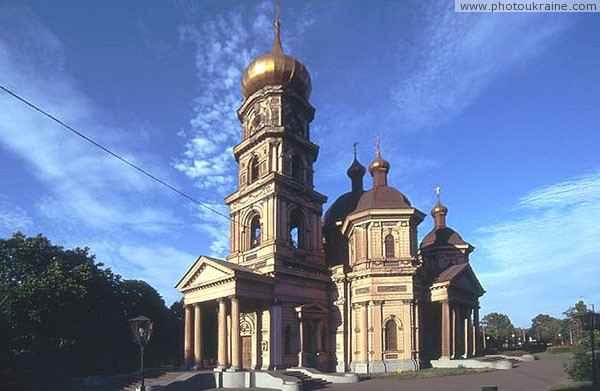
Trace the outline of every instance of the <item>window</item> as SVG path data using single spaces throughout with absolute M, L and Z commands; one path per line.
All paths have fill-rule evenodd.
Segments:
M 252 218 L 250 226 L 250 248 L 252 248 L 256 247 L 260 245 L 261 227 L 260 216 L 256 215 Z
M 251 159 L 251 161 L 249 165 L 249 183 L 253 183 L 254 182 L 258 179 L 259 175 L 259 165 L 258 158 L 259 157 L 255 156 Z
M 393 318 L 386 323 L 385 330 L 385 351 L 397 351 L 397 331 L 398 329 L 396 321 Z
M 290 244 L 295 248 L 301 249 L 304 248 L 304 225 L 302 215 L 299 210 L 295 210 L 291 213 L 290 220 L 290 230 L 289 232 Z
M 394 242 L 394 238 L 393 235 L 389 234 L 385 237 L 384 241 L 385 247 L 385 258 L 394 258 L 395 256 Z
M 295 154 L 292 158 L 291 163 L 291 174 L 293 178 L 299 181 L 303 182 L 304 180 L 303 176 L 304 172 L 304 167 L 303 162 L 300 156 Z

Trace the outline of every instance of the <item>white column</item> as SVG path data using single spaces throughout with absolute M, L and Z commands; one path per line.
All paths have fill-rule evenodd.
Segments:
M 202 328 L 202 321 L 201 308 L 199 303 L 196 303 L 194 307 L 194 363 L 197 368 L 202 366 L 203 362 L 203 351 Z
M 368 362 L 368 354 L 369 348 L 368 350 L 369 343 L 368 345 L 369 340 L 368 323 L 369 325 L 368 318 L 368 302 L 364 302 L 361 306 L 361 346 L 359 362 Z
M 235 297 L 231 297 L 231 332 L 232 354 L 232 369 L 239 369 L 242 367 L 241 356 L 241 351 L 240 344 L 241 346 L 240 325 L 240 313 L 239 300 Z
M 226 325 L 227 321 L 226 306 L 227 308 L 226 302 L 224 298 L 220 298 L 218 301 L 218 368 L 227 368 L 227 334 Z
M 191 366 L 193 361 L 192 338 L 193 338 L 192 333 L 193 332 L 192 325 L 192 305 L 185 305 L 185 325 L 184 332 L 184 361 L 186 366 Z

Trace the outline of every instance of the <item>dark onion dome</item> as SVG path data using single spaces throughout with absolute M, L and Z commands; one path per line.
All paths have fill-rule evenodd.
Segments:
M 253 60 L 248 66 L 244 72 L 242 77 L 241 88 L 242 95 L 247 98 L 265 86 L 281 86 L 292 89 L 308 100 L 311 90 L 311 78 L 305 66 L 298 60 L 291 56 L 285 54 L 283 51 L 280 38 L 280 27 L 279 18 L 275 19 L 275 34 L 274 45 L 270 52 Z
M 434 227 L 423 239 L 420 246 L 422 248 L 430 246 L 441 246 L 450 245 L 454 246 L 459 245 L 470 245 L 464 241 L 458 233 L 451 228 L 446 226 L 446 215 L 448 212 L 448 208 L 443 205 L 439 199 L 431 212 L 431 213 L 434 218 L 435 223 Z
M 347 215 L 351 213 L 355 208 L 361 195 L 363 194 L 363 178 L 366 172 L 366 168 L 358 161 L 356 154 L 356 150 L 354 150 L 354 157 L 353 161 L 347 170 L 347 174 L 350 178 L 352 183 L 352 191 L 341 195 L 334 202 L 327 210 L 324 216 L 324 225 L 334 225 L 340 221 L 344 221 Z
M 347 174 L 351 179 L 364 177 L 364 176 L 366 172 L 366 169 L 357 159 L 355 155 L 353 162 L 347 170 Z
M 386 209 L 411 208 L 410 202 L 405 195 L 396 189 L 387 185 L 387 174 L 390 168 L 390 164 L 382 158 L 378 149 L 375 159 L 368 168 L 373 178 L 373 188 L 362 195 L 355 210 L 352 212 L 355 213 L 371 209 Z
M 355 209 L 362 194 L 362 192 L 347 192 L 338 197 L 333 203 L 327 210 L 324 215 L 323 221 L 325 226 L 335 225 L 337 222 L 341 221 L 343 222 L 348 215 Z

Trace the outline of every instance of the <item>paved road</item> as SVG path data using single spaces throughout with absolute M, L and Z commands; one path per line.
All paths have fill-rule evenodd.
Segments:
M 332 384 L 324 390 L 352 391 L 356 390 L 369 391 L 392 390 L 429 391 L 481 391 L 482 386 L 498 386 L 498 391 L 546 391 L 555 386 L 565 382 L 567 378 L 564 368 L 565 359 L 560 357 L 544 357 L 537 361 L 522 363 L 510 370 L 501 370 L 477 374 L 422 379 L 404 380 L 369 380 L 352 384 Z

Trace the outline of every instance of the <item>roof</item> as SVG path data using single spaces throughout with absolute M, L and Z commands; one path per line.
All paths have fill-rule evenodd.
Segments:
M 453 265 L 442 271 L 436 278 L 432 284 L 441 283 L 449 283 L 449 286 L 460 289 L 460 290 L 469 292 L 478 296 L 479 297 L 483 295 L 485 291 L 469 264 L 470 263 L 462 263 Z
M 191 284 L 192 285 L 200 283 L 202 284 L 208 281 L 219 280 L 232 278 L 236 276 L 246 279 L 250 279 L 258 282 L 273 283 L 273 278 L 268 276 L 257 273 L 247 267 L 226 261 L 204 256 L 200 256 L 176 285 L 176 289 L 181 291 Z
M 361 196 L 365 192 L 348 192 L 338 197 L 328 209 L 325 213 L 323 221 L 324 221 L 324 225 L 335 225 L 339 221 L 344 221 L 348 214 L 350 214 L 356 207 Z
M 468 263 L 462 263 L 460 264 L 452 265 L 440 273 L 436 278 L 434 282 L 441 282 L 450 281 L 455 277 L 463 270 L 468 266 Z
M 411 208 L 410 202 L 405 195 L 393 187 L 387 186 L 375 186 L 374 188 L 362 194 L 356 208 L 352 213 L 355 213 L 371 209 L 394 209 Z
M 423 239 L 420 246 L 421 248 L 431 246 L 443 246 L 448 245 L 452 246 L 469 245 L 469 243 L 465 242 L 459 234 L 451 228 L 447 227 L 436 227 L 426 235 Z

